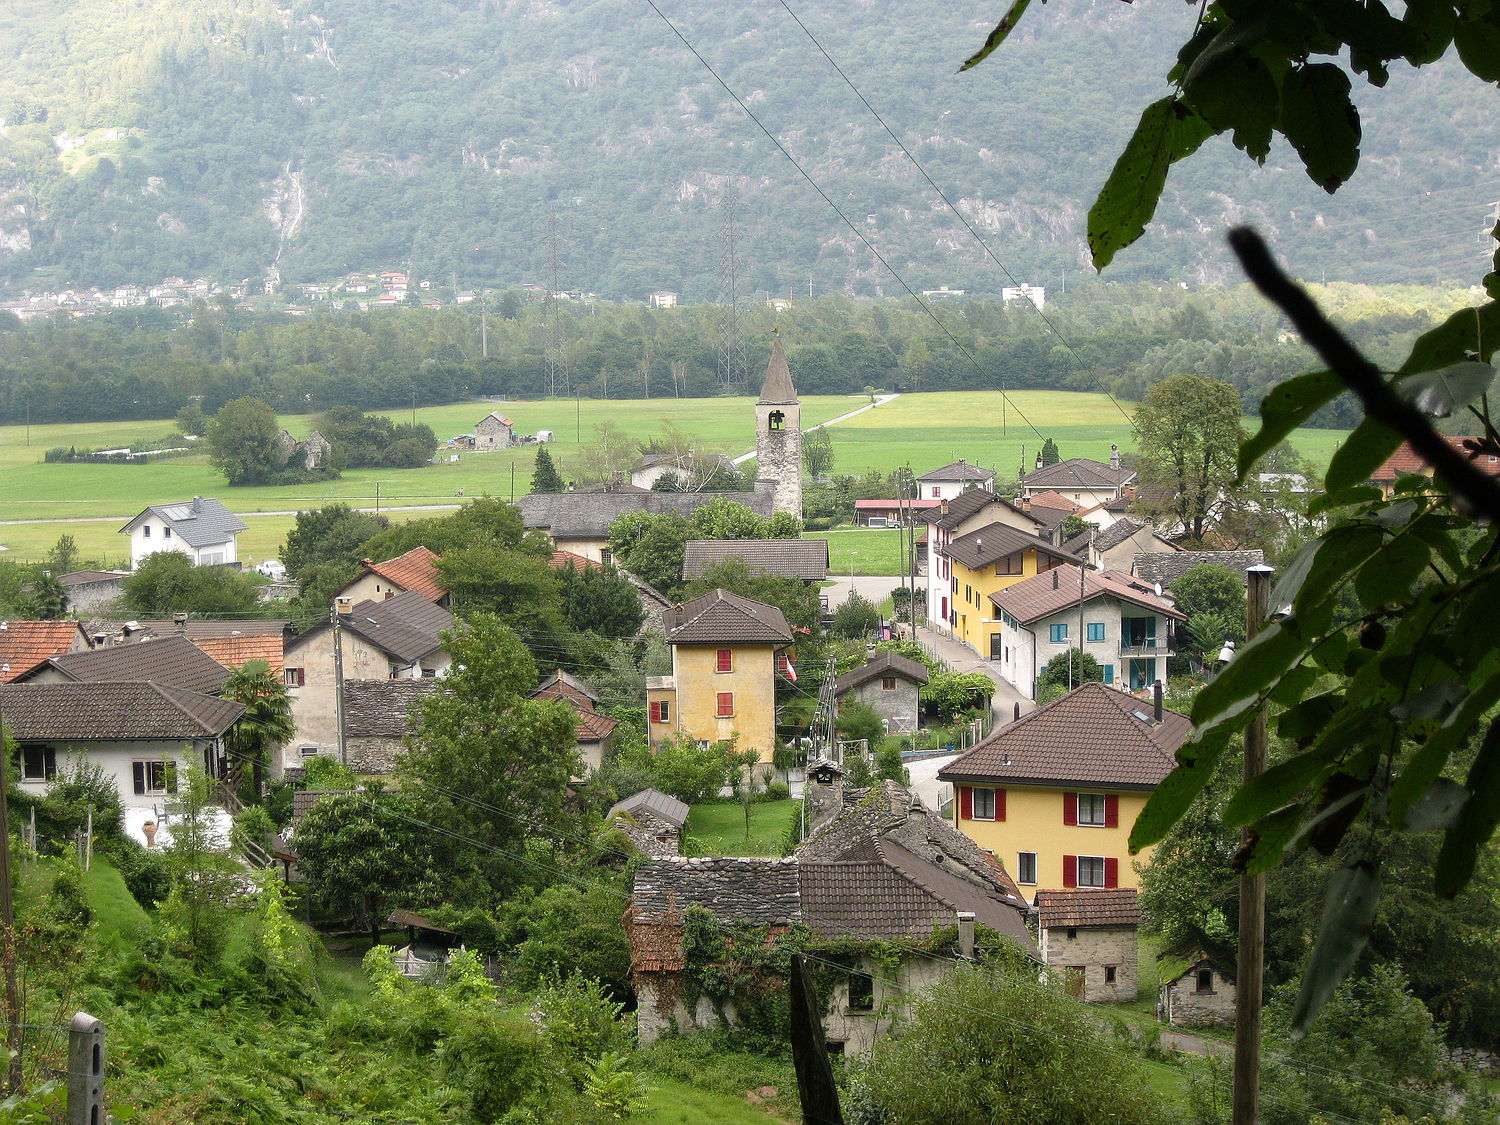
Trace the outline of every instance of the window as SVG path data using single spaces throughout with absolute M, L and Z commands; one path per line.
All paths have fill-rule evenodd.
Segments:
M 962 819 L 1003 821 L 1006 817 L 1005 790 L 985 787 L 960 786 L 958 790 L 959 800 L 959 814 Z
M 1112 664 L 1106 664 L 1102 666 L 1103 682 L 1107 684 L 1113 684 L 1115 681 L 1115 666 Z
M 20 748 L 21 780 L 47 780 L 53 778 L 56 773 L 55 749 L 49 746 L 29 744 Z
M 1117 975 L 1117 966 L 1111 965 L 1104 966 L 1105 976 L 1104 981 L 1107 985 L 1116 983 Z
M 1102 887 L 1106 886 L 1105 877 L 1105 859 L 1101 857 L 1078 856 L 1078 887 Z
M 881 680 L 881 689 L 884 691 L 894 691 L 897 687 L 897 679 L 893 676 L 884 676 Z
M 867 974 L 856 972 L 850 972 L 848 980 L 848 1008 L 852 1011 L 870 1011 L 874 1008 L 873 979 Z
M 730 649 L 718 649 L 716 652 L 716 673 L 728 673 L 733 671 L 733 651 Z
M 1101 622 L 1089 622 L 1086 627 L 1086 640 L 1092 642 L 1101 642 L 1105 640 L 1105 624 Z
M 778 431 L 784 429 L 785 417 L 784 412 L 778 410 L 770 413 L 768 417 L 768 428 L 773 431 Z
M 666 700 L 650 701 L 649 708 L 649 717 L 651 722 L 658 723 L 665 723 L 670 721 L 670 702 Z
M 177 789 L 175 763 L 163 760 L 134 760 L 132 766 L 134 793 L 138 795 L 150 795 L 175 793 Z
M 831 1056 L 843 1057 L 845 1053 L 846 1045 L 845 1041 L 840 1041 L 830 1040 L 825 1043 L 827 1053 Z
M 1104 795 L 1094 794 L 1079 794 L 1077 798 L 1077 824 L 1088 826 L 1104 826 L 1106 822 L 1106 810 L 1107 800 Z
M 423 667 L 420 671 L 421 678 L 428 679 L 433 679 L 437 677 L 438 673 L 436 669 Z
M 1213 992 L 1213 970 L 1205 969 L 1196 970 L 1195 977 L 1195 991 L 1200 992 Z
M 965 588 L 965 601 L 972 604 L 973 600 L 973 593 L 972 586 L 966 583 Z
M 316 745 L 307 744 L 301 746 L 299 750 L 301 758 L 305 759 L 318 756 L 321 748 Z
M 935 499 L 940 498 L 940 486 L 932 486 L 931 493 L 931 497 Z
M 1071 826 L 1080 825 L 1113 828 L 1118 826 L 1118 795 L 1063 793 L 1063 824 Z
M 734 694 L 730 692 L 718 692 L 717 696 L 716 717 L 732 717 L 734 713 Z
M 1018 856 L 1017 871 L 1017 881 L 1023 884 L 1034 885 L 1037 881 L 1037 854 L 1033 852 L 1019 852 Z
M 1118 888 L 1118 859 L 1106 857 L 1063 855 L 1063 887 L 1093 887 Z
M 1016 552 L 1003 558 L 996 563 L 994 573 L 1000 576 L 1023 574 L 1023 552 Z
M 225 561 L 225 556 L 223 552 L 217 552 L 213 553 L 200 555 L 200 565 L 222 565 Z
M 601 562 L 604 564 L 611 564 L 613 561 L 613 554 L 611 550 L 607 548 L 601 548 Z
M 973 793 L 973 819 L 984 820 L 995 820 L 995 794 L 993 789 L 985 788 L 974 788 Z
M 170 527 L 166 527 L 164 526 L 162 530 L 162 538 L 169 539 L 172 537 L 172 531 Z
M 1068 928 L 1066 931 L 1066 938 L 1070 941 L 1075 941 L 1077 938 L 1077 928 Z
M 142 537 L 147 539 L 151 538 L 151 528 L 149 524 L 142 526 Z
M 284 682 L 286 687 L 293 688 L 305 687 L 305 669 L 300 667 L 286 667 L 284 670 Z
M 1068 639 L 1068 626 L 1065 622 L 1058 624 L 1053 624 L 1049 626 L 1049 639 L 1051 643 L 1065 643 Z

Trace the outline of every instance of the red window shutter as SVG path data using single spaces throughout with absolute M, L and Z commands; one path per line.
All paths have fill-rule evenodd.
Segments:
M 1105 888 L 1118 888 L 1118 859 L 1106 857 L 1104 861 L 1105 867 Z
M 995 806 L 995 821 L 1004 821 L 1006 818 L 1006 790 L 997 788 L 994 792 L 995 796 L 994 800 Z
M 1118 827 L 1119 821 L 1118 795 L 1106 795 L 1105 826 L 1109 828 Z
M 717 694 L 717 717 L 730 717 L 734 715 L 733 692 L 721 692 Z
M 1076 827 L 1078 820 L 1078 795 L 1074 793 L 1063 793 L 1063 824 Z
M 1071 888 L 1078 886 L 1077 875 L 1077 857 L 1073 855 L 1063 855 L 1063 882 L 1065 887 Z
M 959 797 L 960 817 L 963 819 L 972 819 L 973 814 L 972 801 L 972 789 L 968 786 L 959 786 Z
M 731 649 L 718 649 L 716 652 L 716 672 L 728 672 L 732 671 L 733 656 Z
M 658 723 L 661 721 L 660 712 L 660 701 L 651 701 L 649 704 L 649 722 Z

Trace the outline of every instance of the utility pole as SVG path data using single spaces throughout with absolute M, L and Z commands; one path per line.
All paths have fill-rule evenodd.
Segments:
M 22 1091 L 22 1074 L 21 1063 L 22 1035 L 19 994 L 16 970 L 17 955 L 12 890 L 8 800 L 9 762 L 0 762 L 0 838 L 0 924 L 3 928 L 0 951 L 4 966 L 6 1014 L 6 1043 L 9 1055 L 6 1083 L 7 1095 L 14 1095 Z M 0 747 L 5 743 L 4 720 L 0 714 Z
M 1232 1125 L 1256 1125 L 1259 1099 L 1259 1075 L 1264 966 L 1265 875 L 1245 873 L 1239 879 L 1239 931 L 1235 989 L 1236 1015 L 1232 1103 Z M 1247 640 L 1252 642 L 1265 626 L 1273 569 L 1263 565 L 1248 568 L 1247 613 Z M 1265 771 L 1267 752 L 1267 719 L 1263 705 L 1256 710 L 1244 737 L 1243 780 L 1248 784 Z M 1242 834 L 1246 850 L 1252 842 L 1248 828 Z
M 737 254 L 737 232 L 735 216 L 737 193 L 731 179 L 721 199 L 720 254 L 721 301 L 718 319 L 719 349 L 719 379 L 721 386 L 731 393 L 741 393 L 748 382 L 746 352 L 740 321 L 739 296 L 739 260 Z
M 340 763 L 347 766 L 347 747 L 345 731 L 344 680 L 342 644 L 342 620 L 352 612 L 351 598 L 345 596 L 336 598 L 331 614 L 331 622 L 334 646 L 335 700 L 335 713 L 337 745 Z

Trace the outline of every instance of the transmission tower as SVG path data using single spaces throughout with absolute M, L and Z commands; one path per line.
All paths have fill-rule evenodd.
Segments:
M 740 263 L 737 252 L 737 232 L 735 215 L 737 202 L 737 193 L 732 182 L 726 187 L 720 206 L 722 217 L 720 229 L 721 251 L 720 265 L 721 297 L 718 320 L 719 354 L 718 372 L 720 385 L 731 393 L 743 393 L 748 382 L 746 350 L 740 323 L 739 292 Z
M 569 373 L 563 347 L 561 318 L 559 307 L 559 245 L 556 214 L 550 214 L 547 220 L 549 264 L 549 288 L 544 308 L 547 333 L 545 368 L 548 395 L 553 397 L 566 396 L 571 393 Z

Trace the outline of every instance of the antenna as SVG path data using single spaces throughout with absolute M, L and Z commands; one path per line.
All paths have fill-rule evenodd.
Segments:
M 547 333 L 545 361 L 547 392 L 550 397 L 567 396 L 570 392 L 570 380 L 562 343 L 562 327 L 557 306 L 559 293 L 559 257 L 556 213 L 552 213 L 547 217 L 549 273 L 549 288 L 544 309 Z
M 721 297 L 718 311 L 719 381 L 722 387 L 732 393 L 742 393 L 748 382 L 746 349 L 740 322 L 739 295 L 739 281 L 740 265 L 737 253 L 736 211 L 738 196 L 732 177 L 727 182 L 720 204 L 722 216 L 720 227 L 720 271 Z

